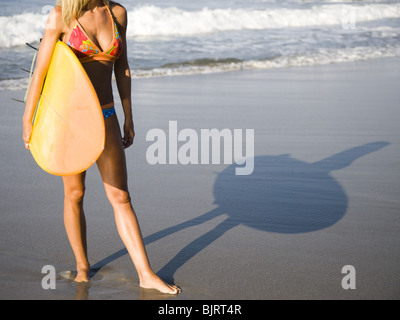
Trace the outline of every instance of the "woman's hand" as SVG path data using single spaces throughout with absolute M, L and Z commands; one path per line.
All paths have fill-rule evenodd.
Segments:
M 30 121 L 23 121 L 23 139 L 25 144 L 25 148 L 27 149 L 31 148 L 29 146 L 29 142 L 31 137 L 32 131 L 32 122 Z
M 123 145 L 125 149 L 132 145 L 133 143 L 134 138 L 135 134 L 134 129 L 134 125 L 132 120 L 125 120 L 124 126 L 124 130 Z

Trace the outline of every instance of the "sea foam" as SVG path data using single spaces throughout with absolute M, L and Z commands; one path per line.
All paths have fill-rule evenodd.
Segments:
M 129 23 L 127 33 L 128 38 L 140 37 L 187 36 L 236 30 L 256 30 L 339 25 L 343 22 L 344 16 L 349 9 L 355 15 L 357 23 L 382 19 L 395 18 L 400 18 L 400 3 L 388 4 L 372 3 L 360 6 L 351 4 L 330 4 L 298 8 L 275 8 L 258 10 L 249 8 L 223 9 L 212 9 L 206 8 L 196 11 L 187 11 L 173 7 L 163 8 L 151 5 L 136 6 L 128 12 Z M 0 48 L 7 48 L 22 45 L 28 42 L 38 42 L 43 33 L 48 14 L 36 13 L 25 13 L 16 15 L 0 17 Z
M 139 36 L 182 36 L 238 30 L 256 30 L 321 26 L 341 25 L 348 14 L 354 14 L 357 22 L 361 22 L 400 17 L 400 4 L 373 4 L 360 6 L 345 4 L 328 4 L 330 5 L 313 6 L 306 8 L 278 8 L 257 10 L 253 9 L 212 9 L 204 8 L 200 11 L 186 11 L 175 8 L 168 8 L 164 9 L 154 6 L 145 6 L 137 7 L 128 13 L 131 26 L 128 30 L 128 36 L 132 37 Z

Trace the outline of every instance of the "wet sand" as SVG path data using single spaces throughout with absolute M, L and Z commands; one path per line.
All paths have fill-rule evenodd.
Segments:
M 400 223 L 400 152 L 399 107 L 400 59 L 396 58 L 322 66 L 134 80 L 133 95 L 136 134 L 135 143 L 127 152 L 130 191 L 142 229 L 151 263 L 160 276 L 181 286 L 184 292 L 172 300 L 224 299 L 264 300 L 271 299 L 398 299 L 400 295 L 400 238 L 398 234 Z M 95 166 L 88 170 L 85 209 L 88 226 L 89 257 L 93 270 L 91 285 L 77 285 L 73 282 L 74 260 L 63 226 L 63 189 L 61 179 L 43 172 L 23 146 L 21 120 L 24 106 L 10 99 L 24 97 L 21 91 L 1 91 L 1 134 L 0 271 L 0 299 L 165 299 L 163 295 L 139 289 L 137 275 L 117 233 L 111 208 L 107 201 L 98 171 Z M 181 164 L 149 165 L 145 154 L 153 142 L 146 140 L 146 133 L 157 127 L 168 135 L 169 121 L 176 121 L 178 133 L 187 127 L 200 134 L 201 129 L 254 129 L 254 173 L 246 176 L 235 175 L 236 164 Z M 42 268 L 45 264 L 54 266 L 57 274 L 56 290 L 42 290 Z M 342 268 L 347 265 L 355 266 L 355 289 L 342 289 Z M 116 98 L 118 116 L 122 122 L 121 104 Z

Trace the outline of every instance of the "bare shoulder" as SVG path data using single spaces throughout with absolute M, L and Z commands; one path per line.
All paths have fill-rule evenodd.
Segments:
M 63 18 L 62 17 L 62 7 L 60 6 L 55 6 L 51 11 L 49 15 L 49 19 L 52 19 L 57 22 L 57 23 L 62 22 Z
M 125 7 L 118 3 L 113 1 L 110 1 L 109 4 L 111 10 L 119 25 L 120 25 L 125 28 L 127 27 L 127 12 L 125 8 Z
M 60 6 L 56 6 L 51 10 L 46 23 L 45 27 L 45 31 L 50 32 L 55 32 L 60 34 L 64 32 L 66 29 L 65 24 L 63 20 L 62 14 L 62 10 Z
M 62 18 L 62 7 L 59 5 L 56 6 L 51 10 L 50 15 L 54 15 L 53 16 L 58 18 Z
M 51 29 L 55 29 L 62 33 L 68 30 L 63 20 L 62 10 L 61 6 L 55 6 L 51 11 L 49 15 L 47 24 L 46 25 L 46 29 L 50 28 Z

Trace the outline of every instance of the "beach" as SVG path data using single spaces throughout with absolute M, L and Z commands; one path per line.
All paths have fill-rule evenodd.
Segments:
M 22 123 L 23 105 L 11 98 L 23 99 L 24 91 L 0 91 L 2 115 L 0 122 L 1 141 L 0 262 L 0 299 L 69 300 L 75 299 L 106 300 L 170 299 L 175 300 L 373 299 L 398 299 L 400 295 L 400 239 L 399 235 L 400 153 L 399 106 L 400 58 L 387 58 L 346 63 L 169 77 L 134 80 L 132 97 L 136 136 L 133 146 L 126 150 L 130 192 L 153 268 L 164 279 L 180 286 L 184 292 L 176 297 L 167 297 L 148 290 L 140 290 L 135 269 L 118 235 L 111 207 L 106 198 L 101 179 L 95 165 L 88 170 L 84 208 L 87 220 L 89 259 L 93 270 L 90 285 L 78 285 L 72 281 L 75 269 L 74 260 L 63 225 L 63 187 L 61 178 L 49 175 L 37 166 L 29 151 L 25 150 L 22 139 Z M 146 154 L 153 142 L 146 139 L 148 132 L 156 127 L 168 135 L 171 120 L 176 122 L 178 133 L 188 128 L 200 135 L 202 129 L 254 130 L 254 169 L 250 175 L 235 175 L 239 164 L 171 163 L 150 165 Z M 42 279 L 47 275 L 41 271 L 48 264 L 56 270 L 56 289 L 43 290 Z M 116 97 L 117 113 L 121 124 L 124 120 L 120 102 Z M 352 266 L 355 273 L 347 274 L 345 266 Z M 347 289 L 346 283 L 356 286 Z

